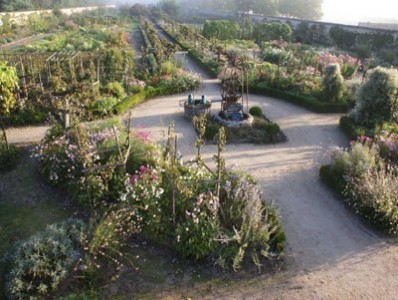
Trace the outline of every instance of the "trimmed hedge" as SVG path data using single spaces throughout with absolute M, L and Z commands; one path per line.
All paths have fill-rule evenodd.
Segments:
M 25 126 L 30 125 L 36 125 L 45 123 L 48 115 L 48 113 L 44 111 L 40 111 L 34 108 L 27 108 L 17 113 L 14 113 L 3 118 L 3 120 L 6 126 L 9 127 Z
M 319 113 L 343 113 L 347 112 L 349 108 L 349 104 L 334 103 L 330 103 L 322 102 L 312 97 L 307 97 L 302 95 L 298 95 L 294 93 L 286 91 L 279 90 L 268 87 L 261 86 L 255 85 L 249 85 L 250 93 L 264 95 L 280 98 L 284 100 L 298 105 L 306 108 L 314 112 Z
M 186 44 L 179 40 L 169 32 L 167 28 L 159 25 L 163 30 L 164 33 L 171 39 L 181 47 L 184 51 L 188 51 L 190 56 L 194 59 L 194 61 L 210 75 L 216 77 L 218 76 L 218 68 L 211 66 L 204 61 L 201 57 L 201 56 L 200 52 L 195 49 L 190 47 Z

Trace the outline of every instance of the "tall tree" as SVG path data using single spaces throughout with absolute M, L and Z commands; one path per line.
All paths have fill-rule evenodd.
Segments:
M 322 6 L 323 0 L 279 0 L 279 12 L 282 14 L 288 15 L 296 17 L 303 19 L 312 20 L 318 20 L 323 16 Z
M 278 9 L 278 0 L 234 0 L 236 9 L 238 11 L 247 11 L 252 10 L 254 13 L 268 15 L 272 16 L 273 15 L 277 15 Z
M 178 15 L 180 12 L 181 7 L 180 6 L 177 2 L 176 0 L 162 0 L 158 3 L 158 8 L 159 6 L 160 10 L 169 15 L 173 17 L 178 16 Z

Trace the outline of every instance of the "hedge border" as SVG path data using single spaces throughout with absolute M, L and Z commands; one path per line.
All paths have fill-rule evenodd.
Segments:
M 328 103 L 322 102 L 312 97 L 307 97 L 302 95 L 298 95 L 294 93 L 266 87 L 255 85 L 250 85 L 249 88 L 251 93 L 256 94 L 263 95 L 280 98 L 280 99 L 297 105 L 308 109 L 314 112 L 319 113 L 344 113 L 348 112 L 349 106 L 348 104 L 334 103 Z
M 187 51 L 191 58 L 193 58 L 198 65 L 207 72 L 209 76 L 217 77 L 218 75 L 218 70 L 212 67 L 211 67 L 205 62 L 201 59 L 196 49 L 190 47 L 181 41 L 179 40 L 169 32 L 165 26 L 162 26 L 158 24 L 158 25 L 163 31 L 166 35 L 176 43 L 185 51 Z

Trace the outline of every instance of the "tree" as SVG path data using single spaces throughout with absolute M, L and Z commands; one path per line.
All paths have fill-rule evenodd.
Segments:
M 260 44 L 264 41 L 277 40 L 291 41 L 290 40 L 292 32 L 292 31 L 289 25 L 278 23 L 280 22 L 274 22 L 270 23 L 263 23 L 257 24 L 254 28 L 254 39 L 255 37 L 257 43 Z
M 296 17 L 303 19 L 312 20 L 318 20 L 323 16 L 322 7 L 323 0 L 279 0 L 279 11 L 281 14 L 288 15 Z
M 386 122 L 396 121 L 398 114 L 398 71 L 393 69 L 389 69 L 378 67 L 371 72 L 367 81 L 362 85 L 357 94 L 356 105 L 352 115 L 356 123 L 372 128 L 376 125 L 380 125 Z
M 3 132 L 4 141 L 5 141 L 8 152 L 10 151 L 6 134 L 5 128 L 2 117 L 9 114 L 11 109 L 14 107 L 16 101 L 14 93 L 18 85 L 18 78 L 17 73 L 15 67 L 7 66 L 5 62 L 0 61 L 0 125 Z
M 213 21 L 207 20 L 204 24 L 203 31 L 203 35 L 207 38 L 215 38 L 221 40 L 235 39 L 239 37 L 240 33 L 240 27 L 238 23 L 232 21 L 222 20 L 215 20 Z
M 171 16 L 171 17 L 175 17 L 179 15 L 181 7 L 180 6 L 176 1 L 177 0 L 161 0 L 158 4 L 158 6 L 162 12 L 163 12 Z
M 235 9 L 238 11 L 247 11 L 252 10 L 254 13 L 268 15 L 277 15 L 278 11 L 278 0 L 234 0 L 235 5 Z

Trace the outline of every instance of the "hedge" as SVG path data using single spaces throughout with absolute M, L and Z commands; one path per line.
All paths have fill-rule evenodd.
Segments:
M 165 95 L 172 93 L 172 91 L 168 91 L 164 89 L 151 87 L 152 86 L 147 86 L 143 91 L 128 97 L 127 97 L 119 103 L 114 107 L 114 114 L 119 115 L 124 113 L 129 109 L 143 102 L 148 99 L 158 96 Z
M 181 47 L 184 51 L 188 51 L 191 58 L 193 58 L 198 65 L 202 68 L 210 75 L 216 77 L 218 76 L 218 69 L 208 65 L 201 57 L 201 55 L 199 51 L 195 49 L 190 47 L 178 39 L 174 36 L 170 34 L 167 28 L 161 26 L 161 27 L 166 35 Z
M 306 108 L 314 112 L 319 113 L 344 113 L 348 111 L 349 105 L 345 103 L 328 103 L 319 101 L 315 98 L 297 94 L 268 87 L 255 85 L 250 85 L 249 88 L 251 93 L 256 94 L 265 95 L 278 98 L 295 104 Z

